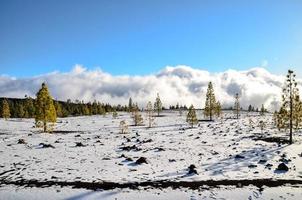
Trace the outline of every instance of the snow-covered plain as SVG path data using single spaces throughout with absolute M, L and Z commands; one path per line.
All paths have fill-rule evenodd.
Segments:
M 294 145 L 280 144 L 251 139 L 254 135 L 277 136 L 286 136 L 286 134 L 278 131 L 274 128 L 271 115 L 260 116 L 256 113 L 242 113 L 239 120 L 235 119 L 233 112 L 224 112 L 222 117 L 212 122 L 201 121 L 194 128 L 190 128 L 185 121 L 186 113 L 180 116 L 178 112 L 164 111 L 161 117 L 155 118 L 155 125 L 151 129 L 144 126 L 129 126 L 129 134 L 120 134 L 119 124 L 121 120 L 125 120 L 132 125 L 132 121 L 128 113 L 120 113 L 115 120 L 111 115 L 103 116 L 73 117 L 58 119 L 54 134 L 40 133 L 39 129 L 35 128 L 33 119 L 12 119 L 6 120 L 0 119 L 0 181 L 9 181 L 28 180 L 72 182 L 70 181 L 99 182 L 104 181 L 121 183 L 163 180 L 178 181 L 231 180 L 261 179 L 266 178 L 279 179 L 302 180 L 302 133 L 296 132 L 294 136 L 295 141 Z M 196 199 L 204 197 L 210 198 L 211 192 L 215 193 L 217 197 L 242 199 L 242 194 L 245 198 L 268 197 L 279 196 L 297 199 L 297 195 L 302 199 L 302 194 L 296 191 L 302 188 L 296 185 L 295 187 L 285 186 L 265 189 L 262 193 L 253 194 L 256 190 L 254 186 L 239 188 L 228 187 L 217 189 L 209 189 L 200 193 L 194 190 L 184 189 L 171 189 L 167 188 L 163 190 L 155 189 L 133 191 L 129 189 L 94 192 L 90 199 L 104 194 L 107 198 L 151 198 L 158 193 L 164 193 L 155 198 L 174 198 L 175 194 L 180 194 L 179 199 L 189 198 Z M 92 191 L 81 189 L 61 188 L 57 194 L 57 198 L 67 198 Z M 16 186 L 2 184 L 0 195 L 6 199 L 15 193 Z M 52 187 L 47 188 L 31 188 L 30 191 L 38 190 L 44 194 L 46 190 L 54 197 L 57 190 Z M 282 161 L 290 168 L 286 173 L 275 170 Z M 28 188 L 16 188 L 21 193 L 19 199 L 31 197 L 25 195 Z M 192 164 L 196 165 L 197 174 L 188 174 L 188 168 Z M 145 157 L 148 163 L 139 165 L 134 162 L 141 157 Z M 262 120 L 267 124 L 262 132 L 258 123 Z M 45 148 L 39 143 L 50 144 L 55 148 Z M 27 144 L 18 144 L 18 139 L 24 139 Z M 202 120 L 203 116 L 200 111 L 197 117 Z M 84 146 L 76 146 L 80 141 Z M 236 154 L 242 156 L 241 158 L 236 158 Z M 253 127 L 249 125 L 251 120 L 253 123 Z M 112 192 L 107 197 L 106 192 Z

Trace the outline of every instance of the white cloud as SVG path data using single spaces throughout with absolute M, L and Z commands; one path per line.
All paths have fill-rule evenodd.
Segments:
M 228 70 L 224 72 L 212 74 L 205 70 L 195 69 L 188 66 L 178 66 L 174 67 L 168 66 L 163 69 L 156 74 L 144 76 L 114 76 L 104 72 L 99 69 L 93 70 L 88 70 L 84 67 L 80 65 L 76 65 L 71 72 L 63 73 L 57 72 L 24 79 L 18 79 L 7 76 L 0 76 L 0 96 L 23 98 L 25 94 L 34 97 L 36 92 L 44 81 L 48 84 L 51 93 L 55 99 L 64 100 L 68 99 L 90 101 L 96 100 L 107 103 L 116 104 L 127 104 L 130 97 L 142 107 L 150 100 L 154 101 L 157 93 L 160 93 L 161 98 L 165 106 L 178 103 L 187 105 L 193 104 L 198 108 L 202 108 L 204 104 L 207 85 L 209 81 L 213 81 L 216 96 L 221 102 L 226 107 L 232 106 L 234 101 L 234 94 L 239 93 L 241 97 L 241 103 L 242 107 L 246 107 L 251 104 L 259 108 L 263 103 L 267 108 L 275 109 L 279 105 L 281 89 L 284 81 L 284 77 L 272 74 L 262 68 L 254 68 L 244 71 Z

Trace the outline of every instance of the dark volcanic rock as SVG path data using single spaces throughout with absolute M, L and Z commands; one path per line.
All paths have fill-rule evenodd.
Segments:
M 142 163 L 148 164 L 147 159 L 145 157 L 141 157 L 137 160 L 136 161 L 135 163 L 138 164 L 144 164 Z
M 260 159 L 258 163 L 260 164 L 263 164 L 267 162 L 267 160 L 261 159 L 261 161 Z
M 258 166 L 254 164 L 251 164 L 247 167 L 252 168 L 256 168 Z
M 244 159 L 245 157 L 241 155 L 239 155 L 239 154 L 235 156 L 235 159 Z
M 188 168 L 188 174 L 198 174 L 196 168 L 197 167 L 193 164 L 191 164 Z
M 128 157 L 124 160 L 128 162 L 133 161 L 133 159 L 129 157 Z
M 85 147 L 85 145 L 84 144 L 80 142 L 76 142 L 76 145 L 74 146 L 79 147 Z
M 283 171 L 288 171 L 289 169 L 285 163 L 280 163 L 277 168 L 276 170 Z
M 138 151 L 142 150 L 135 145 L 131 145 L 133 146 L 124 146 L 119 148 L 126 151 L 127 151 L 136 150 L 134 151 Z
M 23 139 L 19 139 L 18 142 L 18 144 L 26 144 L 26 141 Z
M 42 147 L 40 148 L 56 148 L 54 146 L 50 144 L 41 143 L 38 145 Z

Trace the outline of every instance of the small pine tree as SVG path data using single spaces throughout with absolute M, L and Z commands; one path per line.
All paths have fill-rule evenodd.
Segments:
M 56 121 L 56 112 L 52 97 L 51 96 L 45 83 L 43 83 L 41 88 L 38 92 L 36 96 L 37 96 L 36 101 L 36 113 L 35 118 L 36 124 L 42 123 L 43 128 L 44 132 L 45 132 L 49 131 L 47 127 L 47 123 L 55 123 Z
M 132 116 L 134 123 L 135 126 L 138 126 L 143 124 L 143 119 L 141 114 L 140 114 L 138 106 L 137 105 L 133 107 Z
M 265 110 L 263 103 L 260 110 L 260 115 L 263 116 L 264 116 L 264 115 L 266 111 L 266 108 Z
M 197 118 L 195 109 L 193 105 L 192 104 L 189 108 L 186 120 L 191 126 L 192 127 L 196 124 L 198 123 L 198 119 Z
M 120 122 L 119 129 L 120 127 L 120 131 L 123 135 L 124 134 L 128 132 L 128 125 L 125 120 L 123 120 Z
M 217 101 L 215 108 L 215 115 L 218 117 L 222 116 L 221 115 L 221 109 L 222 111 L 221 105 L 219 101 Z
M 118 114 L 115 108 L 112 113 L 112 116 L 115 120 L 117 118 Z
M 154 120 L 154 118 L 153 109 L 152 104 L 150 100 L 147 104 L 146 109 L 146 117 L 148 121 L 148 127 L 151 128 L 153 124 Z
M 157 93 L 157 96 L 154 104 L 154 108 L 157 112 L 157 116 L 159 116 L 159 115 L 162 110 L 162 104 L 161 100 L 159 96 L 159 93 Z
M 206 99 L 205 103 L 204 114 L 205 117 L 209 117 L 210 120 L 212 120 L 215 113 L 217 116 L 218 114 L 220 115 L 219 107 L 217 111 L 217 108 L 218 102 L 216 102 L 216 100 L 213 87 L 212 82 L 209 82 L 206 95 Z M 221 111 L 221 106 L 220 109 Z M 220 103 L 219 104 L 220 106 Z
M 240 107 L 239 99 L 239 95 L 240 94 L 236 93 L 235 98 L 234 111 L 236 115 L 236 118 L 239 119 Z
M 259 126 L 261 130 L 261 134 L 263 134 L 263 131 L 266 126 L 266 123 L 265 122 L 261 120 L 259 123 Z
M 7 100 L 5 98 L 2 102 L 2 116 L 6 121 L 9 117 L 10 119 L 11 114 L 10 113 L 10 108 Z
M 248 108 L 248 112 L 251 112 L 253 109 L 251 105 L 249 105 Z

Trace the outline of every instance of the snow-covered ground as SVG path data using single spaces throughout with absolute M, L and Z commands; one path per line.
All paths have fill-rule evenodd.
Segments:
M 129 126 L 129 134 L 120 134 L 119 124 L 121 120 L 125 120 L 132 125 L 132 121 L 128 113 L 122 113 L 114 120 L 111 115 L 103 116 L 73 117 L 58 119 L 54 134 L 41 133 L 35 128 L 33 119 L 12 119 L 6 120 L 0 119 L 0 180 L 13 181 L 34 179 L 40 181 L 72 181 L 95 182 L 107 181 L 119 183 L 153 181 L 157 180 L 186 181 L 260 179 L 264 178 L 302 180 L 302 134 L 298 131 L 294 137 L 295 141 L 294 145 L 280 144 L 251 139 L 256 135 L 275 136 L 286 135 L 273 128 L 271 115 L 260 116 L 256 113 L 242 113 L 239 120 L 233 119 L 234 114 L 230 112 L 224 112 L 223 117 L 212 122 L 201 122 L 193 128 L 189 128 L 184 112 L 182 116 L 177 112 L 165 111 L 162 117 L 155 118 L 155 124 L 153 128 Z M 142 194 L 155 195 L 159 192 L 162 199 L 171 198 L 177 193 L 186 198 L 196 193 L 196 199 L 202 198 L 197 191 L 189 190 L 183 194 L 183 190 L 178 189 L 174 191 L 168 188 L 163 190 L 151 189 L 149 193 L 145 191 L 122 191 L 92 192 L 87 190 L 62 188 L 62 193 L 55 194 L 60 198 L 70 198 L 66 195 L 74 192 L 75 196 L 87 192 L 93 196 L 110 194 L 110 198 L 116 197 L 131 198 L 131 194 L 136 198 Z M 211 192 L 216 190 L 218 196 L 228 198 L 227 194 L 236 196 L 244 194 L 246 199 L 255 188 L 243 187 L 245 188 L 221 189 L 212 189 L 206 191 Z M 9 197 L 15 186 L 1 186 L 0 196 Z M 282 161 L 289 167 L 289 171 L 283 172 L 275 170 Z M 283 190 L 271 188 L 264 191 L 261 195 L 277 194 Z M 188 174 L 188 168 L 192 164 L 196 165 L 197 174 Z M 148 162 L 139 165 L 134 162 L 141 157 L 145 157 Z M 264 121 L 267 125 L 262 132 L 258 125 L 260 121 Z M 50 144 L 55 148 L 45 148 L 39 143 Z M 18 139 L 24 139 L 27 144 L 18 144 Z M 283 186 L 288 189 L 295 191 L 295 187 Z M 56 189 L 50 186 L 49 191 L 55 193 Z M 30 190 L 45 190 L 40 188 L 32 188 Z M 199 119 L 203 118 L 202 113 L 198 113 Z M 76 146 L 80 141 L 84 146 Z M 204 191 L 202 195 L 211 195 Z M 249 126 L 251 120 L 254 127 Z M 19 191 L 23 194 L 21 187 Z

